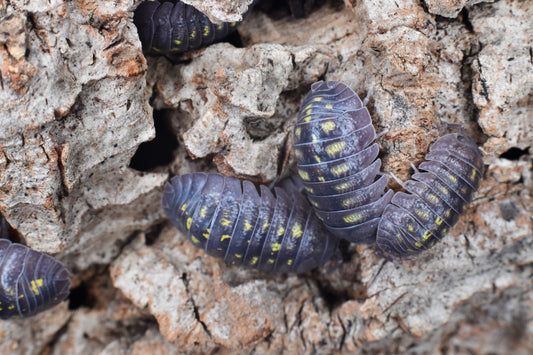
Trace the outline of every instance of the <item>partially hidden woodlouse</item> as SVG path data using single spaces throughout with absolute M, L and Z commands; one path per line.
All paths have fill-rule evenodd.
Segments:
M 378 227 L 376 238 L 377 248 L 387 256 L 393 258 L 405 258 L 416 254 L 433 246 L 435 242 L 441 239 L 457 222 L 459 217 L 465 210 L 479 186 L 483 171 L 482 154 L 473 138 L 462 134 L 452 133 L 440 137 L 430 148 L 430 152 L 425 156 L 426 160 L 418 166 L 423 172 L 416 170 L 412 178 L 402 185 L 409 193 L 399 192 L 395 193 L 389 205 L 385 208 Z
M 176 56 L 191 50 L 198 49 L 219 41 L 235 30 L 239 22 L 213 24 L 207 16 L 192 6 L 179 1 L 175 2 L 143 1 L 134 12 L 134 23 L 137 28 L 144 52 L 151 54 Z
M 315 216 L 308 204 L 294 186 L 289 183 L 282 187 L 274 187 L 274 195 L 265 185 L 260 185 L 260 194 L 251 182 L 216 174 L 193 173 L 174 177 L 165 187 L 162 202 L 165 213 L 176 227 L 187 236 L 196 247 L 204 249 L 208 255 L 224 259 L 229 264 L 246 266 L 269 272 L 304 272 L 324 264 L 336 253 L 339 239 L 330 234 Z
M 14 243 L 6 239 L 0 239 L 0 318 L 2 319 L 30 317 L 38 313 L 51 308 L 62 302 L 69 294 L 71 282 L 67 269 L 58 261 L 49 255 L 35 251 L 22 244 Z
M 390 190 L 384 194 L 389 176 L 383 175 L 376 179 L 380 172 L 381 160 L 377 158 L 379 151 L 377 143 L 371 144 L 377 137 L 368 111 L 363 102 L 353 90 L 343 83 L 332 81 L 324 82 L 320 81 L 313 84 L 310 91 L 304 99 L 300 109 L 294 132 L 294 149 L 299 175 L 303 181 L 308 198 L 318 217 L 334 235 L 354 243 L 374 243 L 375 234 L 382 212 L 394 193 Z

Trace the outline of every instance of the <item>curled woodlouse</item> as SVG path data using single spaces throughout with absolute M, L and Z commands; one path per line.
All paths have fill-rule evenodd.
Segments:
M 163 208 L 172 223 L 189 238 L 194 245 L 205 250 L 208 255 L 224 259 L 229 264 L 246 266 L 269 272 L 304 272 L 322 265 L 330 259 L 337 250 L 338 240 L 327 231 L 314 215 L 306 201 L 291 183 L 274 188 L 274 195 L 264 184 L 259 187 L 260 191 L 250 182 L 216 174 L 195 173 L 175 177 L 166 184 L 162 201 Z
M 426 161 L 421 163 L 419 167 L 423 172 L 416 170 L 412 178 L 402 185 L 409 193 L 399 192 L 395 193 L 389 205 L 385 208 L 378 227 L 376 240 L 377 246 L 385 255 L 394 258 L 405 258 L 432 247 L 436 241 L 440 240 L 456 223 L 460 215 L 464 212 L 474 193 L 478 189 L 483 171 L 482 154 L 473 138 L 462 134 L 452 133 L 441 137 L 430 147 L 430 151 L 426 156 Z
M 68 296 L 71 283 L 69 273 L 62 264 L 51 256 L 33 250 L 21 244 L 15 243 L 5 239 L 0 239 L 0 319 L 29 317 L 53 307 L 63 301 Z
M 237 22 L 217 24 L 213 24 L 208 17 L 193 7 L 180 1 L 173 2 L 145 1 L 136 8 L 134 15 L 134 22 L 137 28 L 144 52 L 151 54 L 175 56 L 196 49 L 206 46 L 221 40 L 234 30 L 239 23 Z
M 308 198 L 318 217 L 334 235 L 354 243 L 374 243 L 375 233 L 383 210 L 393 195 L 392 191 L 384 192 L 389 178 L 385 175 L 375 179 L 380 173 L 381 160 L 377 158 L 379 151 L 377 143 L 371 144 L 377 137 L 368 111 L 363 102 L 354 91 L 343 83 L 333 81 L 325 82 L 320 81 L 313 84 L 310 91 L 304 99 L 300 109 L 294 132 L 294 148 L 299 174 L 303 181 Z

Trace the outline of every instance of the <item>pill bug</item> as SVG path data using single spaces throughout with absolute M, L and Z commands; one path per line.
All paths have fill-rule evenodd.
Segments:
M 452 133 L 439 138 L 430 148 L 430 152 L 425 157 L 426 161 L 422 162 L 418 167 L 425 172 L 415 170 L 413 177 L 402 185 L 408 193 L 402 192 L 396 192 L 390 203 L 385 209 L 378 227 L 376 239 L 377 247 L 387 256 L 391 258 L 405 258 L 416 254 L 433 246 L 435 242 L 441 239 L 457 222 L 460 215 L 464 212 L 474 193 L 478 189 L 483 171 L 482 154 L 473 138 L 462 134 Z
M 61 302 L 68 296 L 71 283 L 69 273 L 61 263 L 49 255 L 35 251 L 22 244 L 14 243 L 6 239 L 0 239 L 0 319 L 19 318 L 29 317 L 53 307 Z
M 143 1 L 134 12 L 134 23 L 137 28 L 144 52 L 150 54 L 176 56 L 191 50 L 197 49 L 219 41 L 235 30 L 239 22 L 213 24 L 207 16 L 192 6 L 179 1 L 175 2 Z
M 377 137 L 368 111 L 363 102 L 353 90 L 343 83 L 333 81 L 325 82 L 321 81 L 313 84 L 311 90 L 303 100 L 294 130 L 294 149 L 299 175 L 302 179 L 308 198 L 314 209 L 317 216 L 335 236 L 345 239 L 353 243 L 373 243 L 379 220 L 384 208 L 393 195 L 393 191 L 384 192 L 389 177 L 380 174 L 381 160 L 377 158 L 379 151 L 377 143 L 371 144 Z
M 224 259 L 228 264 L 252 267 L 266 272 L 301 273 L 322 265 L 330 259 L 337 250 L 338 240 L 327 231 L 314 215 L 309 205 L 290 183 L 274 188 L 274 194 L 264 185 L 259 186 L 260 194 L 252 183 L 217 174 L 194 173 L 175 177 L 165 185 L 162 203 L 165 212 L 171 222 L 196 246 L 205 250 L 208 255 Z

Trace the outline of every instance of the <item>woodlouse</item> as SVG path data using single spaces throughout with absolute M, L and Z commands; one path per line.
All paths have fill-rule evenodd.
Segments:
M 334 235 L 354 243 L 373 243 L 378 223 L 383 210 L 393 195 L 392 191 L 384 192 L 389 177 L 384 175 L 375 180 L 380 173 L 381 160 L 377 158 L 379 151 L 377 143 L 371 144 L 377 137 L 368 111 L 363 102 L 354 91 L 343 83 L 333 81 L 325 82 L 320 81 L 313 84 L 310 91 L 304 99 L 300 109 L 294 132 L 294 148 L 299 174 L 302 179 L 309 199 L 318 217 Z
M 464 212 L 474 193 L 478 189 L 483 171 L 482 154 L 473 138 L 462 134 L 454 133 L 442 136 L 430 147 L 430 151 L 426 156 L 426 161 L 421 163 L 419 167 L 423 172 L 416 170 L 414 176 L 402 185 L 410 193 L 396 192 L 389 205 L 385 208 L 378 227 L 376 239 L 377 246 L 385 255 L 395 258 L 403 258 L 416 254 L 433 246 L 435 242 L 441 239 L 457 222 L 460 215 Z
M 191 50 L 201 48 L 221 40 L 234 30 L 239 23 L 237 22 L 217 24 L 213 24 L 208 17 L 192 6 L 179 1 L 175 2 L 143 1 L 134 12 L 134 22 L 137 28 L 144 52 L 151 54 L 176 56 Z
M 55 306 L 68 297 L 71 283 L 69 273 L 61 263 L 49 255 L 35 251 L 21 244 L 15 243 L 5 239 L 0 239 L 0 319 L 29 317 Z
M 171 222 L 196 246 L 205 250 L 208 255 L 224 259 L 228 264 L 248 266 L 267 272 L 290 272 L 301 273 L 322 265 L 330 259 L 337 250 L 338 239 L 330 234 L 318 220 L 303 197 L 291 183 L 274 188 L 274 195 L 265 185 L 260 185 L 260 194 L 251 182 L 216 174 L 195 173 L 175 177 L 165 185 L 162 205 Z

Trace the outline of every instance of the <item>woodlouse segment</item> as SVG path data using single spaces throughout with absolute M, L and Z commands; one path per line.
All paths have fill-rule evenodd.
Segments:
M 69 273 L 62 264 L 51 256 L 33 250 L 21 244 L 13 243 L 5 239 L 1 239 L 0 245 L 0 318 L 3 319 L 28 317 L 51 308 L 60 303 L 68 296 L 71 283 Z
M 409 193 L 397 192 L 391 200 L 391 204 L 386 207 L 378 227 L 376 242 L 379 249 L 392 258 L 404 258 L 418 253 L 431 247 L 447 233 L 457 222 L 461 214 L 465 211 L 467 204 L 471 202 L 473 195 L 478 188 L 483 171 L 482 155 L 473 138 L 461 134 L 453 133 L 441 137 L 430 147 L 430 151 L 426 156 L 426 161 L 420 164 L 418 168 L 426 172 L 416 171 L 410 180 L 405 182 L 403 186 Z
M 337 250 L 338 240 L 327 231 L 314 215 L 308 204 L 294 186 L 286 183 L 283 187 L 274 187 L 274 194 L 264 185 L 260 185 L 260 194 L 252 183 L 217 174 L 194 173 L 175 177 L 166 185 L 162 201 L 163 207 L 172 224 L 188 237 L 195 246 L 202 249 L 209 255 L 223 259 L 229 264 L 247 266 L 267 272 L 301 273 L 322 265 L 330 259 Z
M 376 136 L 369 112 L 355 92 L 343 83 L 333 81 L 325 82 L 313 83 L 310 91 L 304 99 L 300 109 L 294 132 L 295 140 L 294 149 L 297 162 L 299 175 L 303 181 L 308 198 L 317 216 L 335 236 L 345 239 L 353 243 L 373 243 L 378 223 L 383 210 L 393 195 L 392 191 L 384 192 L 389 177 L 383 176 L 377 179 L 381 165 L 381 160 L 377 158 L 379 151 L 377 143 L 370 144 L 375 140 Z
M 213 24 L 208 17 L 193 7 L 180 1 L 173 2 L 145 1 L 139 5 L 134 14 L 134 22 L 137 28 L 144 52 L 150 54 L 176 56 L 192 50 L 207 46 L 221 40 L 237 28 L 238 22 Z

